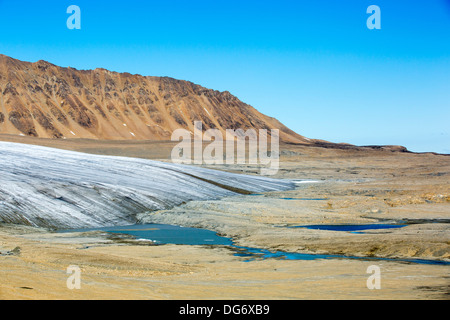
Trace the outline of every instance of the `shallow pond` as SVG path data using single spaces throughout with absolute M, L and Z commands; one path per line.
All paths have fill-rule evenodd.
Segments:
M 198 245 L 232 245 L 232 241 L 228 238 L 217 235 L 216 232 L 208 230 L 196 228 L 192 228 L 163 224 L 144 224 L 140 225 L 120 226 L 97 228 L 63 230 L 60 232 L 75 232 L 98 231 L 103 231 L 113 233 L 126 234 L 131 235 L 138 239 L 152 240 L 156 244 Z
M 319 201 L 330 200 L 327 198 L 293 198 L 288 197 L 284 198 L 280 198 L 280 199 L 287 200 L 294 200 L 311 201 Z
M 58 232 L 73 232 L 102 231 L 119 234 L 127 234 L 139 239 L 150 240 L 156 244 L 199 245 L 216 245 L 225 246 L 234 252 L 234 256 L 244 257 L 246 261 L 252 261 L 258 259 L 269 259 L 273 258 L 287 260 L 304 260 L 327 259 L 348 259 L 371 260 L 377 260 L 427 264 L 438 264 L 449 265 L 450 262 L 421 259 L 398 259 L 363 257 L 356 257 L 340 255 L 313 254 L 297 253 L 278 251 L 271 251 L 266 249 L 238 246 L 233 243 L 232 239 L 225 237 L 219 235 L 213 231 L 203 229 L 161 224 L 144 224 L 140 225 L 120 226 L 99 228 L 79 229 L 62 230 Z
M 293 226 L 289 226 L 289 228 L 303 228 L 319 230 L 340 231 L 354 232 L 357 231 L 367 230 L 386 229 L 401 228 L 406 226 L 406 224 L 359 224 L 361 225 L 355 224 L 344 224 L 340 225 L 307 225 Z

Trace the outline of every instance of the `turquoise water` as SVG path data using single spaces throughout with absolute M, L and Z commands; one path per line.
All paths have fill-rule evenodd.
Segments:
M 296 200 L 313 201 L 317 201 L 330 200 L 327 198 L 291 198 L 287 197 L 285 198 L 281 198 L 279 199 L 288 200 Z
M 245 261 L 252 261 L 258 259 L 267 259 L 274 258 L 284 260 L 306 260 L 329 259 L 351 259 L 369 261 L 387 261 L 409 263 L 423 264 L 436 265 L 450 265 L 450 262 L 434 260 L 420 259 L 412 259 L 414 258 L 406 259 L 385 258 L 373 257 L 361 257 L 338 255 L 316 254 L 294 253 L 285 252 L 281 251 L 272 252 L 268 250 L 264 249 L 253 248 L 236 246 L 232 245 L 234 249 L 238 249 L 240 252 L 234 254 L 237 256 L 245 257 L 249 258 Z
M 307 225 L 293 226 L 289 226 L 289 228 L 303 228 L 319 230 L 340 231 L 354 232 L 357 231 L 367 230 L 384 229 L 401 228 L 406 226 L 406 224 L 368 224 L 354 225 L 346 224 L 344 225 Z
M 151 240 L 158 244 L 198 245 L 232 245 L 232 241 L 228 238 L 219 236 L 215 232 L 208 230 L 196 228 L 192 228 L 163 224 L 143 224 L 141 225 L 119 226 L 99 228 L 64 230 L 60 232 L 75 232 L 98 231 L 103 231 L 112 233 L 116 233 L 132 235 L 137 239 L 142 239 Z
M 153 240 L 155 244 L 200 245 L 216 245 L 225 246 L 229 248 L 233 251 L 235 256 L 244 257 L 246 262 L 261 259 L 304 260 L 329 259 L 343 259 L 376 260 L 391 261 L 411 263 L 445 265 L 449 265 L 449 262 L 423 259 L 392 259 L 386 258 L 356 257 L 340 255 L 309 254 L 278 251 L 272 251 L 264 249 L 240 246 L 234 245 L 233 241 L 229 238 L 221 236 L 214 232 L 209 230 L 162 224 L 145 224 L 139 225 L 121 226 L 98 228 L 62 230 L 58 232 L 75 232 L 98 231 L 103 231 L 112 233 L 127 234 L 139 239 Z
M 296 200 L 313 201 L 317 201 L 330 200 L 327 198 L 298 198 L 286 197 L 278 198 L 278 199 L 287 200 Z M 265 196 L 265 194 L 251 194 L 248 196 Z

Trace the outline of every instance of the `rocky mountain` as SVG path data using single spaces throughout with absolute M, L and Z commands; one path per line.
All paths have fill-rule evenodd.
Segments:
M 149 140 L 169 140 L 174 129 L 181 128 L 193 131 L 195 121 L 202 121 L 204 130 L 211 128 L 219 129 L 224 133 L 226 129 L 279 129 L 281 141 L 295 143 L 311 143 L 311 141 L 292 131 L 275 119 L 262 114 L 227 91 L 221 92 L 205 88 L 190 82 L 164 77 L 144 76 L 113 72 L 103 69 L 87 70 L 59 67 L 43 60 L 34 63 L 20 61 L 0 54 L 0 133 L 22 135 L 46 138 L 78 138 L 124 140 L 132 139 Z

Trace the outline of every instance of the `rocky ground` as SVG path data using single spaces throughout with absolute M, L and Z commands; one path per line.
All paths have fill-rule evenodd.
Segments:
M 209 299 L 213 298 L 234 299 L 448 299 L 450 288 L 448 265 L 431 265 L 379 260 L 332 259 L 307 261 L 292 261 L 271 259 L 246 262 L 227 247 L 186 246 L 174 245 L 152 246 L 131 240 L 116 239 L 99 232 L 62 234 L 52 233 L 47 230 L 3 224 L 0 228 L 0 266 L 2 274 L 0 285 L 0 299 Z M 300 184 L 295 190 L 251 196 L 241 195 L 213 201 L 194 201 L 174 209 L 154 212 L 140 216 L 142 222 L 172 223 L 207 228 L 233 238 L 236 244 L 253 247 L 296 252 L 335 254 L 364 257 L 413 258 L 450 261 L 450 156 L 409 153 L 370 149 L 334 149 L 287 145 L 282 147 L 280 169 L 276 177 L 316 181 Z M 103 150 L 108 154 L 118 154 L 165 160 L 164 150 L 171 150 L 170 144 L 159 143 L 159 148 L 151 148 L 151 143 L 122 144 L 79 141 L 67 143 L 61 147 L 80 151 Z M 360 233 L 289 228 L 296 225 L 324 224 L 377 223 L 407 223 L 406 227 L 397 229 L 371 230 Z M 78 265 L 82 271 L 82 286 L 80 290 L 69 290 L 66 285 L 68 265 Z M 381 268 L 381 290 L 368 290 L 366 283 L 368 278 L 367 267 L 375 264 Z M 259 168 L 237 165 L 220 169 L 258 175 Z M 298 198 L 320 200 L 294 200 Z
M 398 257 L 411 257 L 433 259 L 450 259 L 450 157 L 442 155 L 371 151 L 358 152 L 353 150 L 323 150 L 291 146 L 281 159 L 281 166 L 276 178 L 308 179 L 314 182 L 301 184 L 296 190 L 267 193 L 261 196 L 242 196 L 201 203 L 192 202 L 172 210 L 153 213 L 143 218 L 144 221 L 179 221 L 192 226 L 205 227 L 236 238 L 242 244 L 289 251 L 341 254 L 363 256 Z M 367 231 L 363 234 L 286 228 L 297 225 L 338 224 L 370 224 L 381 223 L 405 223 L 407 227 L 396 229 Z M 234 168 L 236 172 L 256 173 L 253 167 Z M 321 199 L 317 200 L 298 200 L 294 199 Z M 221 219 L 226 219 L 227 223 L 221 223 Z

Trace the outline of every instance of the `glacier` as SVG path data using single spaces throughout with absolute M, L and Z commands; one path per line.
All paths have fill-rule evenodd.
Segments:
M 137 222 L 136 216 L 145 212 L 171 208 L 193 200 L 211 200 L 243 193 L 254 193 L 294 189 L 296 185 L 294 181 L 233 173 L 187 165 L 137 158 L 97 155 L 39 146 L 8 142 L 0 142 L 0 222 L 34 226 L 57 229 L 99 227 L 133 224 Z

